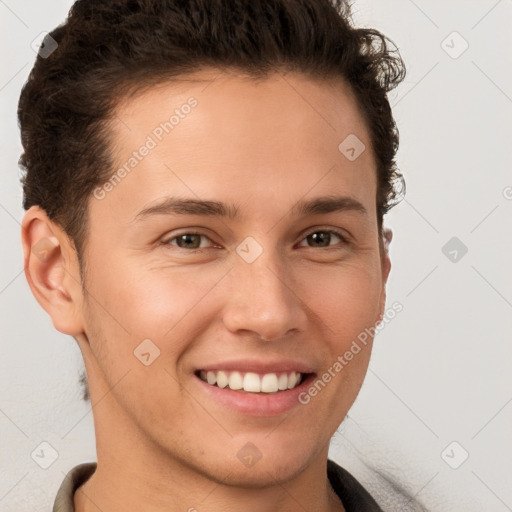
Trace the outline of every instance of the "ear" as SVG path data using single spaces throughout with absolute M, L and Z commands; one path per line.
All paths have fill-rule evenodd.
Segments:
M 55 223 L 49 219 L 45 211 L 37 206 L 33 206 L 25 213 L 22 223 L 22 242 L 24 254 L 24 268 L 26 279 L 35 298 L 51 318 L 54 326 L 57 330 L 65 334 L 76 335 L 83 332 L 83 325 L 81 311 L 83 297 L 80 278 L 78 259 L 74 245 L 65 232 Z
M 389 248 L 393 237 L 393 233 L 391 229 L 387 228 L 383 228 L 383 243 L 382 266 L 382 272 L 383 280 L 384 284 L 386 284 L 391 268 L 391 263 L 389 255 Z
M 391 261 L 389 255 L 389 248 L 393 235 L 392 230 L 388 228 L 383 228 L 381 241 L 379 241 L 381 256 L 381 265 L 382 285 L 380 307 L 380 313 L 379 320 L 381 320 L 384 314 L 386 302 L 386 285 L 391 268 Z

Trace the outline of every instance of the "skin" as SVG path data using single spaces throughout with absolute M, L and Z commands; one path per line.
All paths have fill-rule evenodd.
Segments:
M 85 283 L 80 281 L 77 256 L 67 235 L 37 206 L 27 210 L 22 227 L 26 277 L 37 300 L 51 317 L 55 328 L 76 338 L 85 362 L 94 417 L 98 460 L 97 472 L 74 494 L 76 512 L 153 511 L 222 511 L 238 509 L 243 501 L 245 511 L 296 511 L 299 503 L 307 511 L 345 510 L 327 480 L 326 467 L 330 439 L 357 397 L 367 370 L 372 341 L 308 403 L 283 414 L 256 417 L 229 410 L 208 398 L 193 372 L 208 363 L 240 358 L 296 358 L 309 363 L 318 376 L 328 369 L 366 327 L 374 326 L 383 315 L 390 261 L 379 240 L 376 211 L 376 168 L 366 127 L 350 89 L 342 82 L 318 82 L 297 73 L 277 74 L 258 82 L 227 71 L 203 70 L 191 81 L 161 84 L 118 104 L 112 126 L 117 163 L 120 167 L 172 111 L 194 96 L 199 104 L 103 199 L 90 198 Z M 167 195 L 216 200 L 237 205 L 241 220 L 193 215 L 159 214 L 134 223 L 136 214 Z M 295 202 L 331 194 L 350 197 L 362 203 L 367 214 L 351 210 L 301 217 L 291 213 Z M 366 150 L 354 161 L 349 161 L 337 147 L 351 132 L 366 144 Z M 160 349 L 160 356 L 147 367 L 134 356 L 134 349 L 148 337 Z M 247 236 L 255 238 L 264 252 L 250 264 L 235 251 Z M 249 441 L 261 452 L 261 459 L 250 468 L 241 463 L 236 454 Z M 35 258 L 32 249 L 44 237 L 56 237 L 48 258 Z M 339 228 L 349 242 L 332 235 L 325 243 L 314 242 L 308 234 Z M 180 247 L 175 237 L 190 228 L 204 235 Z M 204 252 L 192 252 L 200 244 Z

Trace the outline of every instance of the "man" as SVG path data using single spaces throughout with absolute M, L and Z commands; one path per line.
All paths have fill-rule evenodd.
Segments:
M 54 511 L 226 511 L 379 511 L 377 503 L 349 473 L 328 459 L 329 441 L 358 395 L 370 358 L 372 334 L 354 349 L 361 332 L 374 333 L 385 312 L 385 287 L 390 267 L 383 216 L 393 203 L 398 135 L 386 95 L 405 75 L 401 58 L 390 53 L 384 37 L 376 31 L 352 28 L 346 4 L 326 0 L 226 1 L 81 0 L 73 4 L 68 21 L 51 32 L 44 45 L 55 49 L 39 56 L 20 97 L 19 116 L 24 152 L 22 156 L 25 216 L 22 225 L 26 277 L 36 299 L 49 314 L 56 329 L 75 338 L 83 354 L 94 418 L 98 461 L 77 466 L 66 477 L 55 500 Z

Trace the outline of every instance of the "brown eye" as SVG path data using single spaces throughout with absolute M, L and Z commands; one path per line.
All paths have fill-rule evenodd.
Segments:
M 341 240 L 343 246 L 347 242 L 346 238 L 339 232 L 334 230 L 317 230 L 307 235 L 303 240 L 308 241 L 310 247 L 318 247 L 322 248 L 327 247 L 334 247 L 331 243 L 332 241 L 337 239 Z
M 175 236 L 163 242 L 166 245 L 170 245 L 178 247 L 180 249 L 190 250 L 192 251 L 201 249 L 206 247 L 201 245 L 201 239 L 205 239 L 210 240 L 207 236 L 199 233 L 187 232 Z M 176 241 L 176 243 L 172 242 Z

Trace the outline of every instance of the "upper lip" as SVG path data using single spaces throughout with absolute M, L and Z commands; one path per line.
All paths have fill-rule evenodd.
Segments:
M 260 359 L 238 359 L 214 363 L 210 363 L 206 365 L 198 367 L 197 370 L 212 371 L 232 371 L 251 372 L 263 374 L 272 373 L 285 373 L 294 371 L 301 373 L 313 373 L 313 368 L 308 364 L 300 361 L 289 359 L 284 359 L 269 361 L 263 361 Z

